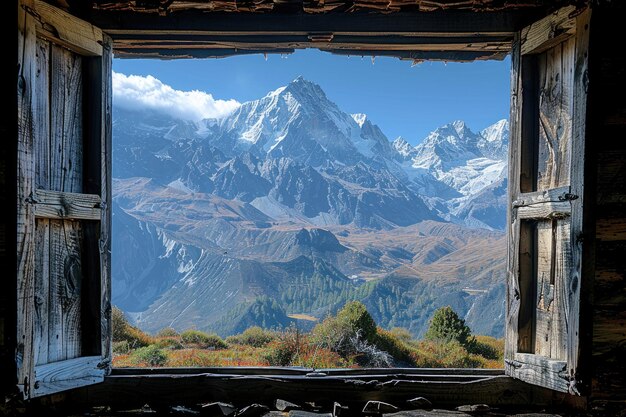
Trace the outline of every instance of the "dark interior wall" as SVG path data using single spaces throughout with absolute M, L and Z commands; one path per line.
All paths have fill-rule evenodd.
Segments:
M 595 204 L 590 213 L 595 220 L 595 271 L 591 294 L 593 317 L 588 329 L 593 332 L 591 366 L 592 378 L 591 395 L 592 407 L 609 409 L 613 407 L 626 408 L 626 214 L 626 56 L 623 50 L 626 38 L 623 28 L 623 19 L 626 7 L 612 5 L 595 7 L 592 14 L 590 46 L 588 124 L 587 135 L 590 146 L 590 182 L 586 183 L 585 196 L 593 196 Z
M 16 77 L 12 76 L 0 77 L 3 105 L 3 110 L 0 114 L 0 205 L 4 214 L 0 219 L 0 393 L 12 392 L 15 388 L 15 361 L 14 363 L 16 296 L 15 282 L 16 260 L 14 246 L 10 242 L 16 242 L 16 206 L 15 202 L 16 190 L 16 175 L 17 101 Z M 9 1 L 4 6 L 8 8 L 0 14 L 0 20 L 6 39 L 3 55 L 3 60 L 5 68 L 18 74 L 17 62 L 17 1 Z

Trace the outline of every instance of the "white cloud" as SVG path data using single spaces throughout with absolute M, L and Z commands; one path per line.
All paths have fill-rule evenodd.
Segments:
M 215 100 L 211 94 L 197 90 L 187 91 L 176 90 L 150 75 L 146 76 L 129 75 L 113 72 L 112 76 L 113 98 L 115 105 L 126 109 L 135 110 L 148 109 L 183 119 L 196 121 L 206 118 L 218 118 L 228 114 L 240 106 L 239 102 L 235 100 Z

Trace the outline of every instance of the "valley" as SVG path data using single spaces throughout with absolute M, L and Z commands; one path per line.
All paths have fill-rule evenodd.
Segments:
M 126 312 L 141 329 L 153 333 L 165 327 L 216 332 L 223 337 L 243 332 L 247 327 L 284 328 L 293 324 L 305 330 L 337 311 L 348 301 L 360 300 L 382 328 L 404 327 L 416 338 L 424 334 L 433 311 L 449 304 L 464 318 L 474 333 L 502 337 L 504 322 L 505 224 L 507 121 L 500 121 L 476 134 L 460 120 L 436 129 L 415 148 L 402 138 L 391 141 L 366 115 L 350 115 L 340 110 L 315 83 L 299 78 L 255 101 L 245 103 L 224 118 L 193 122 L 147 112 L 114 110 L 113 253 L 113 303 Z

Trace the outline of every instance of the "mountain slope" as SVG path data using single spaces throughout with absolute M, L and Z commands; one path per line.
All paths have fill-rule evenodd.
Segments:
M 508 123 L 503 120 L 475 134 L 462 122 L 455 122 L 435 130 L 416 148 L 400 137 L 393 142 L 365 115 L 344 113 L 317 84 L 299 78 L 259 99 L 245 103 L 224 118 L 190 122 L 148 112 L 114 112 L 113 302 L 132 314 L 138 326 L 153 332 L 168 325 L 180 329 L 195 327 L 227 335 L 253 324 L 279 328 L 295 322 L 287 316 L 303 314 L 321 319 L 354 298 L 364 301 L 378 322 L 385 327 L 402 326 L 421 336 L 434 309 L 450 303 L 474 327 L 487 334 L 500 335 L 503 327 L 494 318 L 503 314 L 503 305 L 498 298 L 504 278 L 504 235 L 496 230 L 504 228 Z M 475 312 L 479 308 L 490 312 L 490 318 Z

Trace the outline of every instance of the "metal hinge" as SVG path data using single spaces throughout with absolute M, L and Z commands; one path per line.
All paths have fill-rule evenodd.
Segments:
M 578 195 L 571 193 L 564 193 L 558 196 L 559 201 L 572 201 L 578 199 L 579 197 Z

